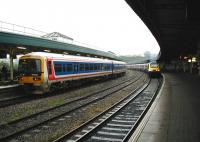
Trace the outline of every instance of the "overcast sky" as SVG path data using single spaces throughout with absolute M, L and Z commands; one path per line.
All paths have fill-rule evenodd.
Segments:
M 124 0 L 1 0 L 0 17 L 0 21 L 8 22 L 32 28 L 50 33 L 51 32 L 59 32 L 73 38 L 74 40 L 91 45 L 91 47 L 105 51 L 111 51 L 119 55 L 143 55 L 144 51 L 149 51 L 153 53 L 158 53 L 160 49 L 156 41 L 148 29 L 130 7 L 126 3 Z

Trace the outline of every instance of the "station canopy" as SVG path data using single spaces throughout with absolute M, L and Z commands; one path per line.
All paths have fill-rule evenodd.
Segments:
M 107 52 L 102 51 L 89 48 L 85 46 L 74 44 L 73 39 L 60 33 L 56 32 L 51 33 L 42 35 L 42 36 L 35 35 L 21 34 L 12 32 L 8 32 L 0 31 L 0 52 L 5 52 L 10 53 L 12 50 L 12 53 L 16 55 L 19 54 L 23 54 L 31 52 L 35 52 L 40 51 L 64 54 L 68 54 L 82 56 L 87 56 L 100 58 L 104 58 L 117 60 L 121 60 L 119 57 L 114 54 Z

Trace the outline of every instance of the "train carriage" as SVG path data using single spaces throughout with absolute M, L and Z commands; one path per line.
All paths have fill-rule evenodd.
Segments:
M 77 56 L 48 53 L 38 52 L 34 52 L 28 54 L 21 57 L 19 61 L 19 68 L 20 76 L 19 83 L 24 86 L 25 91 L 35 94 L 42 94 L 48 92 L 57 88 L 62 88 L 68 86 L 72 81 L 85 79 L 92 78 L 102 77 L 121 74 L 125 74 L 125 63 L 123 62 L 104 59 Z

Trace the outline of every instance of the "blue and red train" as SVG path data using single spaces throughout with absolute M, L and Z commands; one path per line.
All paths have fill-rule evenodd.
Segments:
M 95 78 L 106 77 L 125 74 L 126 70 L 126 63 L 124 62 L 112 60 L 87 57 L 76 56 L 70 55 L 66 55 L 42 52 L 32 52 L 21 57 L 19 61 L 19 71 L 20 75 L 19 82 L 22 85 L 26 92 L 34 94 L 42 94 L 48 92 L 57 88 L 62 88 L 66 87 L 70 84 L 75 81 L 81 81 L 87 79 L 91 79 Z

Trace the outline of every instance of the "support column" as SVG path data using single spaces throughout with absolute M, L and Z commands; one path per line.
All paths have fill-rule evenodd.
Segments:
M 10 51 L 9 56 L 10 54 L 10 80 L 13 81 L 14 77 L 13 73 L 14 74 L 13 58 L 14 54 L 14 51 L 11 47 Z
M 185 74 L 186 70 L 186 65 L 185 61 L 182 61 L 183 71 Z
M 190 73 L 192 74 L 193 63 L 191 62 L 189 63 Z

